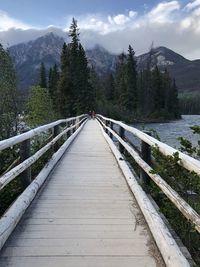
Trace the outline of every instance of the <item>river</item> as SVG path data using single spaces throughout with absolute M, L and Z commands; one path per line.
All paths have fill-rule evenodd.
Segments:
M 199 137 L 196 133 L 195 136 L 190 128 L 190 126 L 196 125 L 200 125 L 200 115 L 182 115 L 182 119 L 180 120 L 172 121 L 168 123 L 154 123 L 140 124 L 140 123 L 132 125 L 132 126 L 141 130 L 146 130 L 144 131 L 152 130 L 156 131 L 162 142 L 166 143 L 171 146 L 178 149 L 180 147 L 179 143 L 180 142 L 176 139 L 181 136 L 186 138 L 190 140 L 194 144 L 196 145 L 198 140 L 200 140 L 200 135 Z M 127 133 L 127 137 L 128 137 L 133 141 L 132 135 L 128 134 Z M 134 142 L 135 144 L 135 139 Z

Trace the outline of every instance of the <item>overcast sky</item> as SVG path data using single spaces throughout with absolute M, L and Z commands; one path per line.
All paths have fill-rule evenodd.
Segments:
M 81 34 L 81 40 L 86 47 L 91 47 L 96 44 L 100 44 L 113 53 L 119 53 L 127 50 L 128 45 L 131 44 L 138 55 L 142 53 L 147 52 L 152 42 L 157 46 L 165 46 L 177 52 L 190 59 L 200 59 L 200 0 L 178 0 L 176 1 L 140 0 L 43 0 L 0 0 L 0 42 L 6 46 L 28 41 L 36 38 L 52 31 L 60 35 L 67 36 L 66 32 L 68 29 L 73 16 L 77 19 Z

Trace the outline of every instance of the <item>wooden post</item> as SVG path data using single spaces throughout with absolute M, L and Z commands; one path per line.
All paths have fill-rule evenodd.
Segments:
M 76 121 L 74 118 L 72 123 L 74 127 L 74 124 L 75 126 Z M 73 128 L 73 134 L 76 130 L 76 128 Z
M 77 123 L 76 130 L 80 127 L 80 123 L 81 119 L 79 118 L 77 118 L 75 122 Z
M 57 126 L 54 126 L 53 131 L 53 138 L 55 138 L 59 133 L 59 125 L 55 125 Z M 58 141 L 54 144 L 53 149 L 55 153 L 58 149 L 59 147 Z
M 110 121 L 110 127 L 113 131 L 113 122 Z M 113 139 L 113 135 L 110 131 L 110 138 Z
M 123 127 L 120 126 L 119 131 L 119 136 L 124 140 L 125 135 L 125 131 Z M 119 145 L 119 150 L 123 155 L 124 152 L 124 148 L 122 144 L 120 142 Z
M 107 119 L 105 123 L 108 128 L 109 122 Z M 105 128 L 105 132 L 108 134 L 109 131 L 106 129 Z
M 143 141 L 141 141 L 141 157 L 149 166 L 151 163 L 151 149 L 150 145 Z M 141 168 L 140 178 L 140 182 L 142 186 L 146 193 L 147 191 L 147 194 L 149 190 L 150 178 L 146 172 L 142 169 Z M 145 132 L 146 134 L 151 135 L 150 132 Z
M 20 149 L 20 162 L 22 162 L 31 156 L 31 150 L 30 139 L 28 139 L 21 142 Z M 20 175 L 22 183 L 25 189 L 31 182 L 31 167 L 29 167 Z M 26 132 L 25 130 L 24 132 Z
M 71 131 L 70 129 L 67 133 L 67 140 L 71 135 Z M 68 121 L 66 125 L 68 129 L 70 126 L 70 122 Z

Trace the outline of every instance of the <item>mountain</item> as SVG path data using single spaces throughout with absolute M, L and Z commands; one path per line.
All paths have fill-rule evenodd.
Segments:
M 94 66 L 97 73 L 101 75 L 110 71 L 114 72 L 115 70 L 117 58 L 117 55 L 114 55 L 110 53 L 105 49 L 102 47 L 98 45 L 96 45 L 93 49 L 87 50 L 86 49 L 86 53 L 88 60 L 90 66 Z
M 50 33 L 33 41 L 16 45 L 9 48 L 10 54 L 14 61 L 21 89 L 26 93 L 29 86 L 33 85 L 38 81 L 40 64 L 44 61 L 47 70 L 55 64 L 59 64 L 62 47 L 65 40 L 63 38 L 51 33 Z M 160 69 L 163 70 L 167 68 L 173 78 L 175 78 L 179 91 L 200 91 L 200 60 L 191 61 L 165 47 L 152 48 L 151 52 L 136 57 L 137 61 L 138 70 L 145 68 L 149 61 L 150 56 L 151 58 L 151 66 L 153 67 L 157 64 Z M 94 66 L 95 70 L 101 75 L 109 71 L 115 71 L 115 68 L 117 60 L 117 56 L 110 53 L 105 49 L 97 44 L 95 47 L 86 51 L 87 58 L 90 66 Z
M 22 91 L 26 91 L 30 86 L 35 84 L 38 80 L 39 75 L 39 71 L 41 62 L 44 62 L 45 66 L 47 70 L 55 64 L 60 64 L 60 57 L 64 41 L 67 41 L 63 38 L 58 36 L 52 33 L 49 33 L 33 41 L 12 46 L 9 49 L 10 54 L 14 62 L 16 69 L 17 74 Z M 86 54 L 88 59 L 89 66 L 95 66 L 96 71 L 101 75 L 111 70 L 113 71 L 115 67 L 115 63 L 117 56 L 111 54 L 107 50 L 100 46 L 96 45 L 93 49 L 86 50 Z
M 44 62 L 47 69 L 55 64 L 59 64 L 60 60 L 60 55 L 64 40 L 62 37 L 57 36 L 52 33 L 50 33 L 37 39 L 33 41 L 29 41 L 28 43 L 23 43 L 13 46 L 9 48 L 9 52 L 14 62 L 17 74 L 18 79 L 20 84 L 20 88 L 24 91 L 30 86 L 35 84 L 37 82 L 39 75 L 39 71 L 41 62 Z
M 171 77 L 175 78 L 179 91 L 188 91 L 186 92 L 200 91 L 200 60 L 195 60 L 191 61 L 178 54 L 171 50 L 165 47 L 160 47 L 156 48 L 153 48 L 150 53 L 147 53 L 140 56 L 137 59 L 138 68 L 143 69 L 149 60 L 149 59 L 151 55 L 151 65 L 153 66 L 158 65 L 159 69 L 164 70 L 166 67 L 169 72 L 171 76 Z

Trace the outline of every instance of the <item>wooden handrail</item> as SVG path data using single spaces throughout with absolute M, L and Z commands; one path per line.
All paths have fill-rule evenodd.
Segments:
M 69 127 L 65 129 L 52 140 L 39 150 L 33 155 L 25 160 L 21 163 L 0 177 L 0 190 L 2 189 L 10 182 L 16 177 L 20 174 L 25 170 L 27 169 L 35 162 L 47 151 L 58 141 L 61 137 L 72 129 L 76 129 L 85 119 L 84 117 L 83 119 L 72 126 Z M 77 117 L 80 119 L 82 116 Z
M 168 198 L 179 210 L 183 215 L 195 225 L 195 229 L 200 233 L 200 216 L 185 200 L 181 198 L 177 192 L 171 188 L 171 186 L 166 183 L 158 174 L 154 174 L 152 173 L 153 169 L 148 165 L 132 147 L 128 144 L 114 131 L 109 127 L 101 120 L 99 119 L 100 121 L 107 133 L 110 132 L 119 142 L 129 153 L 134 159 L 138 164 L 148 175 L 158 186 L 162 191 Z M 104 117 L 102 116 L 97 116 L 100 117 Z
M 160 152 L 164 154 L 164 155 L 168 155 L 172 156 L 173 154 L 178 152 L 180 160 L 177 163 L 186 169 L 190 171 L 193 171 L 199 175 L 200 175 L 200 161 L 193 158 L 183 153 L 178 150 L 173 148 L 166 144 L 161 142 L 145 133 L 131 126 L 125 125 L 127 124 L 120 122 L 122 121 L 117 121 L 103 116 L 98 114 L 97 117 L 101 118 L 104 120 L 106 120 L 114 123 L 120 126 L 134 135 L 151 146 L 158 146 Z
M 5 140 L 0 141 L 0 151 L 1 151 L 9 147 L 11 147 L 15 145 L 33 137 L 52 128 L 57 125 L 61 124 L 62 123 L 66 123 L 71 121 L 75 119 L 80 119 L 87 116 L 88 115 L 84 114 L 79 116 L 66 119 L 62 119 L 45 125 L 38 127 L 27 132 L 10 138 Z

